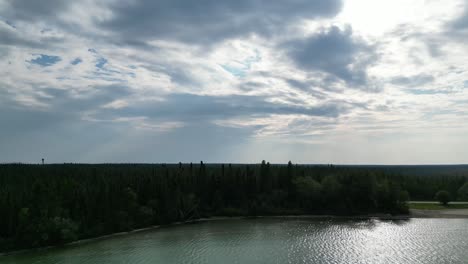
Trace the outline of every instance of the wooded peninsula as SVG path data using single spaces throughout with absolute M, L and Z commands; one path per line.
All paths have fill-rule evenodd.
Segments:
M 286 164 L 272 164 L 264 161 L 259 164 L 181 164 L 58 164 L 42 165 L 20 164 L 0 164 L 0 251 L 4 251 L 53 245 L 156 225 L 161 225 L 207 217 L 220 216 L 299 215 L 305 214 L 326 215 L 354 215 L 387 214 L 399 215 L 408 213 L 407 200 L 434 200 L 436 192 L 445 191 L 452 199 L 468 200 L 468 166 L 380 166 L 295 165 L 290 162 Z

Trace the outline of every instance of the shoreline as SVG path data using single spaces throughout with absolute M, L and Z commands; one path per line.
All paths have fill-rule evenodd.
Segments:
M 339 219 L 362 220 L 368 220 L 372 219 L 383 220 L 399 220 L 422 219 L 432 218 L 437 219 L 468 219 L 468 210 L 462 214 L 446 214 L 439 212 L 442 210 L 433 210 L 411 209 L 409 214 L 403 215 L 378 214 L 362 215 L 279 215 L 247 216 L 235 216 L 231 217 L 225 216 L 216 216 L 208 218 L 202 218 L 186 221 L 182 221 L 164 225 L 155 225 L 143 228 L 136 229 L 129 231 L 113 233 L 97 237 L 82 239 L 71 242 L 61 245 L 55 245 L 43 247 L 18 250 L 6 252 L 0 252 L 0 257 L 40 251 L 57 248 L 75 246 L 112 238 L 134 234 L 158 229 L 168 227 L 180 225 L 191 224 L 201 222 L 206 222 L 228 220 L 234 220 L 261 219 L 270 218 L 279 219 L 283 218 L 288 219 Z
M 410 214 L 409 214 L 411 218 L 430 218 L 451 219 L 468 219 L 468 209 L 445 209 L 441 210 L 421 209 L 410 209 Z
M 113 233 L 96 237 L 81 239 L 60 245 L 54 245 L 43 247 L 24 249 L 4 252 L 0 252 L 0 258 L 4 256 L 15 255 L 25 253 L 50 249 L 64 247 L 74 246 L 108 239 L 116 237 L 124 236 L 158 229 L 168 227 L 193 223 L 211 221 L 225 220 L 234 219 L 247 219 L 251 217 L 220 217 L 216 216 L 209 218 L 202 218 L 186 221 L 181 221 L 168 224 L 164 225 L 155 225 L 143 228 L 135 229 L 128 231 Z

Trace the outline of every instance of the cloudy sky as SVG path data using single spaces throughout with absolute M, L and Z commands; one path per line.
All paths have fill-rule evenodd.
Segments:
M 42 157 L 51 162 L 186 162 L 203 160 L 207 162 L 260 162 L 263 158 L 272 162 L 391 164 L 468 163 L 468 17 L 468 2 L 464 0 L 292 0 L 200 0 L 137 0 L 133 1 L 99 0 L 66 1 L 60 0 L 0 0 L 0 162 L 39 162 Z

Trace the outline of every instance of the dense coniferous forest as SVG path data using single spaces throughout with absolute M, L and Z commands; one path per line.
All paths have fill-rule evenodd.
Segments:
M 60 244 L 76 240 L 145 227 L 214 216 L 248 216 L 271 215 L 314 214 L 353 215 L 358 214 L 406 214 L 408 210 L 406 202 L 409 198 L 423 200 L 433 200 L 437 191 L 446 190 L 455 198 L 465 186 L 468 198 L 468 186 L 465 174 L 447 175 L 414 175 L 386 167 L 314 165 L 271 165 L 267 163 L 243 165 L 239 164 L 201 164 L 110 164 L 90 165 L 84 164 L 38 165 L 8 164 L 0 165 L 0 251 Z

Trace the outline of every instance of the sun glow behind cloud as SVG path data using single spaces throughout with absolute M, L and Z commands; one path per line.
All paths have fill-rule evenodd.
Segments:
M 418 25 L 428 30 L 438 30 L 442 23 L 453 18 L 453 14 L 456 14 L 460 9 L 461 4 L 463 4 L 463 0 L 446 1 L 424 0 L 395 0 L 391 1 L 381 0 L 348 0 L 344 2 L 343 11 L 337 16 L 337 20 L 351 24 L 355 30 L 363 34 L 368 34 L 374 36 L 381 36 L 390 31 L 403 24 L 409 24 Z

